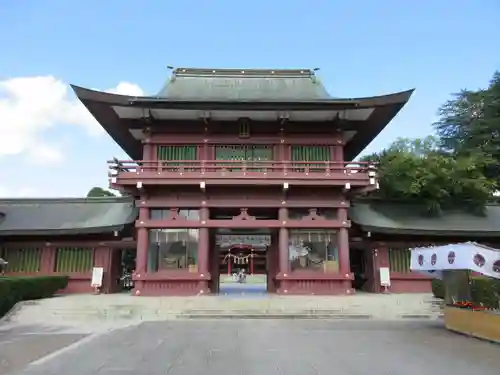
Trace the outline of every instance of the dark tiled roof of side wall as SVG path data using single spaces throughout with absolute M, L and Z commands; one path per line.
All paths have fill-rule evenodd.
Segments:
M 134 198 L 126 197 L 100 198 L 50 199 L 0 199 L 0 235 L 69 235 L 111 232 L 117 230 L 121 230 L 125 225 L 133 222 L 137 216 L 137 210 L 134 206 Z
M 423 214 L 423 207 L 415 204 L 408 204 L 379 201 L 381 202 L 361 203 L 354 202 L 349 211 L 350 220 L 359 225 L 365 230 L 375 233 L 418 235 L 468 236 L 475 237 L 500 237 L 500 206 L 496 205 L 487 206 L 484 215 L 478 215 L 462 210 L 444 211 L 439 217 L 428 217 Z

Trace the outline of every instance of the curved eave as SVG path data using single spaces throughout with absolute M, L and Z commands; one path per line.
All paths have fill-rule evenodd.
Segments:
M 344 160 L 352 160 L 358 156 L 378 135 L 391 121 L 399 112 L 409 100 L 415 89 L 409 90 L 389 95 L 376 97 L 359 99 L 363 106 L 368 107 L 374 107 L 375 110 L 366 123 L 360 127 L 354 137 L 348 142 L 344 148 Z
M 352 160 L 378 135 L 407 102 L 413 93 L 414 89 L 386 95 L 370 97 L 356 98 L 294 101 L 295 102 L 273 101 L 235 101 L 219 100 L 215 101 L 189 100 L 171 100 L 159 97 L 139 97 L 107 93 L 88 89 L 78 86 L 70 85 L 80 100 L 105 130 L 130 157 L 137 160 L 142 159 L 142 152 L 139 141 L 134 138 L 127 127 L 121 121 L 114 108 L 138 108 L 178 110 L 184 110 L 229 111 L 235 110 L 252 111 L 337 111 L 341 110 L 373 108 L 373 112 L 368 119 L 360 124 L 356 134 L 345 147 L 345 160 Z
M 234 100 L 230 101 L 222 99 L 209 101 L 196 99 L 190 100 L 175 100 L 159 97 L 140 97 L 130 98 L 129 106 L 140 107 L 174 109 L 193 108 L 193 105 L 200 109 L 242 109 L 251 108 L 256 110 L 260 109 L 264 110 L 269 108 L 278 109 L 306 109 L 310 110 L 319 109 L 358 108 L 367 108 L 399 104 L 397 103 L 405 104 L 409 99 L 415 89 L 385 95 L 369 97 L 332 99 L 314 100 L 286 101 L 280 100 Z
M 129 102 L 136 97 L 108 93 L 92 90 L 77 86 L 70 85 L 78 98 L 103 128 L 122 149 L 133 159 L 138 160 L 142 159 L 142 150 L 140 142 L 132 136 L 127 127 L 123 126 L 121 120 L 113 109 L 113 106 L 127 106 Z
M 167 98 L 146 96 L 146 97 L 129 96 L 109 93 L 88 89 L 74 85 L 71 86 L 78 98 L 82 101 L 102 102 L 104 104 L 119 106 L 135 106 L 153 108 L 174 108 L 183 109 L 184 106 L 191 108 L 195 105 L 202 110 L 205 107 L 212 109 L 222 106 L 227 109 L 234 107 L 240 109 L 248 106 L 257 109 L 263 106 L 271 105 L 278 110 L 282 106 L 300 109 L 305 106 L 310 106 L 310 109 L 320 109 L 346 107 L 366 108 L 391 105 L 399 103 L 403 104 L 407 102 L 413 93 L 414 89 L 386 95 L 369 97 L 313 100 L 290 101 L 274 100 L 259 101 L 255 100 L 248 101 L 244 100 L 230 101 L 222 99 L 209 101 L 196 99 L 190 100 L 172 100 Z

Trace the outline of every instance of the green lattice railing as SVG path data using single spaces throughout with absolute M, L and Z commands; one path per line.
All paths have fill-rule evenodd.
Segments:
M 157 159 L 160 160 L 170 161 L 169 166 L 182 166 L 189 167 L 188 163 L 171 163 L 171 161 L 193 161 L 197 160 L 197 146 L 192 145 L 172 146 L 161 145 L 157 147 Z
M 296 161 L 300 162 L 303 161 L 307 162 L 314 161 L 321 161 L 325 162 L 331 160 L 330 146 L 310 146 L 294 145 L 291 149 L 291 157 L 292 161 Z M 325 168 L 325 164 L 318 163 L 317 168 L 321 169 Z M 293 168 L 297 171 L 303 171 L 305 168 Z M 312 170 L 314 171 L 314 164 Z M 301 164 L 297 164 L 298 167 Z
M 390 271 L 394 272 L 405 273 L 410 272 L 411 253 L 408 249 L 398 248 L 389 248 L 389 259 Z
M 55 271 L 64 273 L 65 272 L 88 272 L 92 270 L 93 266 L 93 249 L 88 248 L 63 247 L 65 248 L 58 248 L 56 251 L 56 260 Z
M 246 167 L 248 171 L 262 171 L 262 165 L 259 169 L 258 161 L 270 161 L 273 157 L 273 150 L 272 146 L 262 145 L 224 145 L 222 146 L 216 146 L 215 151 L 215 159 L 223 161 L 247 161 Z M 237 171 L 242 169 L 236 168 L 228 168 L 229 171 Z M 225 163 L 222 162 L 217 165 L 222 165 Z
M 8 272 L 27 272 L 25 273 L 39 272 L 40 270 L 42 254 L 42 248 L 6 248 L 3 252 L 4 259 L 8 262 L 7 269 Z

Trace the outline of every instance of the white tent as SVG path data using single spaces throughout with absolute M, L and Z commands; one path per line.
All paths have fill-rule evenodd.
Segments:
M 425 274 L 437 278 L 442 278 L 444 270 L 469 270 L 478 272 L 484 275 L 496 278 L 500 278 L 500 250 L 481 245 L 473 242 L 466 242 L 468 243 L 453 244 L 442 246 L 418 248 L 411 249 L 411 259 L 410 270 Z

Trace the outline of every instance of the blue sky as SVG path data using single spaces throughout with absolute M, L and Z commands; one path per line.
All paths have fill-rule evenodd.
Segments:
M 126 93 L 156 93 L 170 76 L 166 66 L 256 68 L 321 68 L 319 76 L 332 95 L 340 97 L 369 96 L 416 88 L 414 96 L 402 112 L 368 148 L 367 152 L 379 150 L 398 137 L 419 137 L 428 135 L 438 107 L 459 89 L 484 87 L 495 69 L 500 69 L 500 25 L 500 3 L 495 0 L 456 1 L 336 0 L 253 1 L 249 3 L 225 0 L 206 1 L 56 0 L 2 0 L 0 6 L 0 168 L 8 178 L 0 182 L 0 196 L 81 196 L 93 185 L 107 186 L 107 160 L 112 157 L 127 158 L 110 138 L 100 132 L 66 87 L 68 83 L 104 90 Z

